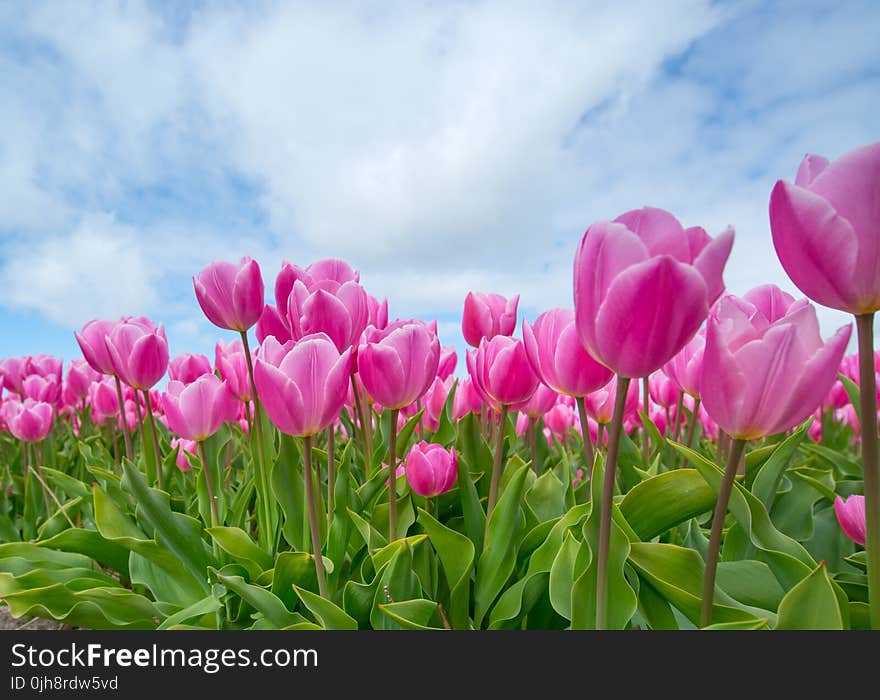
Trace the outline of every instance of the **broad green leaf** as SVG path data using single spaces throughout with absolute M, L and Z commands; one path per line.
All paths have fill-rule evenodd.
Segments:
M 223 606 L 217 598 L 211 595 L 191 605 L 168 617 L 159 625 L 158 629 L 163 630 L 168 629 L 197 617 L 201 617 L 214 613 Z
M 378 605 L 380 610 L 404 629 L 423 630 L 443 630 L 428 624 L 436 614 L 438 605 L 434 601 L 423 599 L 416 599 L 412 600 Z
M 294 584 L 294 589 L 306 608 L 312 613 L 324 629 L 331 630 L 354 630 L 358 629 L 357 621 L 332 602 Z
M 783 630 L 842 630 L 848 627 L 848 610 L 846 598 L 834 585 L 829 576 L 825 566 L 822 562 L 806 577 L 787 593 L 779 605 L 776 629 Z
M 470 590 L 470 578 L 473 568 L 475 552 L 473 543 L 466 537 L 442 524 L 425 511 L 419 508 L 418 522 L 425 528 L 432 546 L 437 550 L 450 592 L 450 600 L 448 614 L 451 626 L 455 629 L 466 629 L 470 628 L 469 612 Z
M 243 577 L 234 575 L 226 575 L 212 568 L 211 571 L 216 577 L 219 582 L 238 595 L 279 629 L 299 621 L 286 607 L 278 597 L 266 589 L 246 582 Z
M 744 560 L 740 561 L 719 562 L 715 584 L 723 590 L 733 598 L 747 605 L 772 611 L 776 611 L 785 593 L 769 568 L 764 562 L 753 560 Z
M 224 551 L 230 555 L 247 569 L 254 579 L 262 572 L 272 568 L 272 559 L 251 539 L 249 535 L 239 528 L 218 526 L 219 527 L 207 528 L 207 532 L 220 547 Z
M 620 502 L 620 512 L 642 540 L 650 540 L 677 525 L 712 509 L 718 496 L 695 469 L 676 469 L 645 480 L 632 488 Z
M 768 459 L 763 463 L 752 484 L 751 491 L 757 499 L 761 501 L 769 512 L 774 502 L 779 481 L 808 431 L 812 418 L 803 424 L 790 436 L 777 446 Z
M 94 559 L 106 567 L 118 572 L 124 576 L 128 576 L 128 559 L 129 553 L 127 549 L 105 538 L 97 531 L 78 528 L 69 528 L 51 538 L 37 542 L 39 546 L 62 551 L 79 553 Z
M 707 626 L 702 630 L 769 630 L 768 619 L 755 619 L 755 620 L 736 622 L 719 623 Z

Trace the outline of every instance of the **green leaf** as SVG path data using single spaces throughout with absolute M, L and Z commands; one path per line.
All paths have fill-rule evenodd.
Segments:
M 120 573 L 124 576 L 128 576 L 128 561 L 129 553 L 127 549 L 105 538 L 97 531 L 78 528 L 69 528 L 51 538 L 38 542 L 38 546 L 69 552 L 73 552 L 85 555 L 97 561 L 106 567 Z
M 790 436 L 780 443 L 761 467 L 752 484 L 751 491 L 756 498 L 762 502 L 766 509 L 770 510 L 775 499 L 779 481 L 789 464 L 793 456 L 806 435 L 813 418 L 804 423 Z
M 424 510 L 419 509 L 418 521 L 425 529 L 432 545 L 437 552 L 447 581 L 450 593 L 448 614 L 451 626 L 455 629 L 466 629 L 470 628 L 469 612 L 470 590 L 470 578 L 474 563 L 475 549 L 473 543 L 465 536 L 443 525 Z
M 226 575 L 212 568 L 211 572 L 215 575 L 218 581 L 242 598 L 246 602 L 260 613 L 277 628 L 281 628 L 299 621 L 286 607 L 278 597 L 264 588 L 246 582 L 243 577 L 235 575 Z
M 776 611 L 784 595 L 784 591 L 767 565 L 763 562 L 752 560 L 742 560 L 718 563 L 716 582 L 719 587 L 735 599 L 747 605 L 772 611 Z
M 404 629 L 421 630 L 441 630 L 444 629 L 427 625 L 435 614 L 438 606 L 436 602 L 424 599 L 411 600 L 379 605 L 380 610 Z
M 393 543 L 387 547 L 387 551 L 394 551 L 392 557 L 385 568 L 377 563 L 376 568 L 381 571 L 380 581 L 375 591 L 375 595 L 370 614 L 370 623 L 374 629 L 400 629 L 400 625 L 380 611 L 379 605 L 384 604 L 415 599 L 423 596 L 418 578 L 413 570 L 413 556 L 411 542 L 424 542 L 428 538 L 422 534 L 418 539 L 414 538 Z M 403 546 L 397 546 L 400 542 Z
M 783 630 L 839 630 L 846 629 L 848 625 L 848 611 L 846 597 L 834 586 L 823 561 L 811 573 L 787 593 L 779 605 L 776 629 Z
M 482 553 L 485 530 L 486 516 L 469 469 L 468 464 L 464 458 L 459 458 L 457 467 L 458 473 L 457 481 L 461 500 L 461 506 L 465 527 L 465 531 L 469 538 L 474 544 L 476 557 Z
M 512 573 L 515 564 L 519 522 L 522 517 L 521 504 L 528 469 L 528 465 L 522 465 L 513 474 L 507 486 L 503 491 L 489 519 L 488 532 L 488 541 L 479 559 L 475 584 L 475 602 L 474 625 L 479 627 L 485 615 Z
M 768 619 L 758 619 L 736 622 L 718 623 L 704 627 L 703 630 L 769 630 Z
M 294 585 L 294 589 L 307 609 L 312 613 L 324 629 L 331 630 L 358 630 L 357 622 L 343 610 L 333 603 L 301 587 Z
M 642 540 L 650 540 L 677 525 L 703 513 L 712 510 L 717 498 L 716 494 L 696 469 L 675 469 L 645 480 L 632 488 L 620 502 L 620 512 Z
M 559 517 L 566 512 L 566 485 L 562 483 L 553 471 L 546 471 L 536 479 L 534 484 L 526 495 L 526 501 L 541 522 Z
M 843 385 L 851 403 L 856 413 L 857 418 L 861 421 L 860 414 L 861 401 L 860 398 L 860 388 L 853 380 L 841 373 L 838 373 L 838 377 Z
M 200 600 L 172 615 L 167 618 L 161 623 L 157 629 L 164 630 L 180 624 L 197 617 L 200 617 L 214 613 L 222 607 L 220 601 L 212 595 Z
M 271 481 L 273 494 L 283 513 L 282 533 L 290 546 L 302 551 L 310 549 L 307 521 L 304 521 L 305 505 L 305 495 L 302 460 L 294 438 L 282 434 L 278 458 L 271 473 Z
M 571 621 L 572 615 L 572 589 L 575 576 L 575 563 L 582 544 L 572 536 L 571 532 L 567 532 L 564 540 L 551 567 L 549 578 L 549 595 L 551 604 L 556 612 L 566 619 Z
M 262 572 L 272 568 L 273 564 L 272 559 L 252 540 L 248 534 L 239 528 L 218 526 L 206 530 L 220 547 L 246 568 L 253 578 L 257 578 Z

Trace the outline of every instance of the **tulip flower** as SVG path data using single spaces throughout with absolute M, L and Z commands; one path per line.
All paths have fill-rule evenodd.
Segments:
M 252 400 L 252 390 L 248 370 L 248 362 L 245 356 L 243 346 L 240 340 L 236 340 L 229 343 L 218 341 L 215 347 L 215 366 L 223 380 L 225 380 L 231 393 L 241 402 L 246 403 Z M 277 337 L 275 347 L 280 347 L 284 345 Z
M 423 401 L 424 412 L 422 422 L 426 429 L 433 432 L 438 430 L 440 418 L 442 414 L 450 391 L 451 391 L 455 381 L 452 376 L 444 380 L 437 376 L 424 396 Z
M 271 337 L 266 340 L 266 357 L 259 357 L 253 374 L 257 390 L 267 414 L 276 427 L 286 434 L 304 438 L 304 468 L 307 505 L 316 570 L 321 595 L 326 596 L 326 581 L 321 553 L 320 536 L 313 494 L 311 457 L 312 437 L 332 424 L 339 415 L 347 396 L 350 364 L 350 348 L 340 354 L 335 344 L 326 334 L 314 334 L 282 346 Z
M 212 373 L 210 360 L 205 355 L 197 354 L 184 353 L 177 356 L 170 361 L 168 367 L 168 373 L 170 378 L 185 384 L 190 384 L 203 375 Z
M 161 403 L 169 428 L 181 438 L 198 442 L 202 442 L 218 431 L 224 423 L 234 420 L 237 409 L 235 399 L 225 382 L 212 373 L 207 373 L 189 384 L 185 384 L 177 380 L 171 380 L 168 384 L 166 391 L 161 397 Z
M 797 287 L 813 300 L 826 306 L 851 313 L 855 316 L 858 336 L 863 466 L 866 513 L 867 578 L 871 628 L 880 630 L 880 455 L 878 451 L 877 403 L 878 399 L 873 330 L 875 313 L 880 309 L 880 165 L 880 141 L 851 151 L 833 162 L 819 156 L 807 156 L 802 163 L 793 184 L 779 180 L 771 193 L 769 212 L 774 246 L 783 267 Z
M 209 264 L 197 275 L 193 277 L 193 284 L 198 302 L 206 316 L 212 323 L 221 328 L 242 332 L 246 331 L 258 321 L 264 306 L 264 286 L 259 266 L 257 262 L 248 257 L 243 257 L 238 265 L 224 261 L 215 261 Z
M 104 339 L 109 336 L 118 322 L 110 320 L 92 320 L 85 324 L 80 332 L 75 332 L 74 334 L 85 359 L 92 368 L 97 372 L 108 375 L 115 375 L 111 358 Z
M 490 340 L 498 335 L 511 336 L 516 326 L 517 307 L 519 300 L 519 294 L 515 295 L 509 299 L 497 294 L 488 294 L 477 292 L 469 292 L 465 299 L 462 323 L 462 333 L 467 343 L 474 347 L 478 347 L 483 338 Z
M 66 387 L 71 399 L 80 400 L 88 396 L 90 385 L 101 380 L 101 375 L 91 367 L 87 361 L 83 359 L 75 359 L 69 364 L 66 380 Z
M 448 450 L 441 445 L 422 441 L 412 446 L 406 458 L 406 477 L 410 487 L 416 494 L 425 498 L 432 498 L 451 490 L 455 484 L 457 476 L 457 455 L 454 447 Z
M 4 388 L 9 391 L 20 395 L 22 392 L 22 383 L 24 379 L 28 374 L 28 357 L 13 357 L 0 360 L 0 389 Z
M 191 464 L 187 455 L 197 456 L 198 444 L 194 441 L 188 440 L 181 438 L 173 438 L 170 444 L 172 449 L 178 448 L 177 455 L 175 461 L 176 465 L 181 471 L 186 472 L 191 470 Z
M 11 401 L 4 403 L 4 420 L 13 436 L 24 442 L 31 443 L 38 442 L 46 438 L 52 427 L 54 408 L 48 403 L 27 398 L 22 401 Z
M 440 356 L 437 373 L 438 377 L 444 380 L 448 378 L 454 373 L 457 363 L 457 354 L 454 346 L 441 346 Z
M 33 374 L 23 378 L 21 389 L 21 394 L 23 398 L 29 398 L 35 401 L 48 403 L 52 405 L 57 405 L 60 399 L 62 386 L 58 379 L 52 375 L 45 377 L 38 374 Z
M 792 303 L 785 309 L 763 306 L 776 320 L 771 321 L 758 307 L 747 301 L 730 295 L 720 299 L 708 320 L 701 383 L 703 405 L 710 415 L 733 440 L 716 505 L 706 562 L 701 622 L 704 626 L 710 623 L 715 574 L 723 524 L 734 479 L 746 441 L 787 430 L 803 421 L 818 407 L 833 382 L 851 333 L 851 326 L 842 327 L 826 344 L 821 341 L 815 308 L 805 300 Z
M 469 376 L 458 382 L 453 400 L 452 413 L 453 420 L 458 421 L 469 413 L 479 414 L 483 407 L 483 401 L 481 396 L 475 387 L 473 381 Z
M 684 229 L 673 215 L 660 209 L 646 207 L 625 213 L 612 222 L 600 221 L 590 226 L 584 235 L 576 255 L 574 266 L 574 294 L 576 327 L 584 348 L 594 357 L 619 375 L 620 386 L 610 438 L 601 511 L 597 571 L 596 627 L 604 630 L 607 617 L 607 556 L 620 434 L 623 422 L 624 400 L 631 378 L 646 377 L 666 363 L 694 336 L 706 317 L 711 305 L 724 289 L 722 274 L 733 244 L 734 233 L 731 228 L 713 241 L 701 228 Z
M 367 295 L 363 287 L 356 282 L 350 281 L 339 285 L 333 281 L 317 283 L 308 288 L 301 280 L 296 280 L 288 297 L 287 318 L 293 340 L 297 340 L 307 335 L 322 332 L 327 334 L 336 345 L 338 350 L 342 352 L 356 344 L 367 325 L 369 314 Z
M 564 442 L 570 438 L 570 429 L 574 427 L 577 423 L 577 417 L 573 409 L 565 404 L 561 403 L 556 403 L 544 416 L 544 423 L 546 428 L 550 430 L 552 436 L 560 443 Z
M 89 401 L 96 416 L 99 422 L 103 422 L 108 417 L 116 416 L 119 411 L 119 402 L 113 383 L 108 379 L 103 379 L 90 385 L 89 390 Z
M 266 337 L 270 336 L 274 336 L 279 343 L 283 344 L 291 339 L 290 329 L 285 319 L 276 306 L 268 304 L 265 306 L 257 323 L 255 331 L 258 343 L 262 345 Z
M 858 495 L 851 495 L 845 500 L 838 496 L 834 500 L 834 510 L 841 528 L 850 539 L 857 544 L 864 546 L 866 542 L 866 509 L 864 496 Z

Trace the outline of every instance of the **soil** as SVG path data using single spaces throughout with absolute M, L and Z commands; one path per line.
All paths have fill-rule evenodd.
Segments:
M 68 630 L 73 628 L 67 625 L 54 621 L 31 617 L 22 617 L 17 619 L 13 617 L 5 606 L 0 606 L 0 630 Z

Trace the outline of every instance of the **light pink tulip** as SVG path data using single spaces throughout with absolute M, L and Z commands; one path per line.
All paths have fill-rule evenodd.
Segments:
M 462 322 L 462 333 L 467 343 L 475 348 L 479 346 L 483 338 L 490 340 L 498 335 L 509 336 L 515 331 L 519 294 L 515 295 L 509 299 L 497 294 L 489 294 L 478 292 L 469 292 L 465 298 Z
M 290 329 L 284 314 L 280 313 L 275 305 L 266 304 L 257 323 L 255 331 L 256 337 L 259 344 L 263 343 L 266 337 L 270 336 L 274 336 L 279 343 L 283 344 L 291 339 Z
M 513 409 L 519 411 L 533 419 L 537 419 L 553 408 L 557 401 L 559 394 L 542 383 L 539 383 L 537 389 L 528 400 L 520 404 L 513 406 Z
M 457 363 L 457 356 L 455 348 L 452 346 L 441 347 L 439 364 L 438 365 L 437 376 L 442 379 L 447 379 L 454 373 Z
M 842 530 L 851 540 L 860 545 L 864 546 L 866 541 L 866 521 L 865 498 L 861 495 L 851 495 L 845 500 L 839 496 L 835 497 L 834 505 L 835 513 Z
M 696 398 L 700 396 L 700 380 L 702 373 L 703 356 L 705 345 L 705 331 L 701 329 L 672 359 L 663 366 L 663 371 L 677 386 L 681 390 L 691 397 Z
M 184 353 L 175 357 L 169 362 L 168 371 L 169 377 L 184 384 L 189 384 L 205 374 L 211 373 L 212 369 L 210 361 L 206 356 L 199 354 Z
M 259 319 L 264 307 L 264 286 L 259 266 L 257 262 L 248 257 L 243 257 L 238 265 L 224 261 L 215 261 L 209 264 L 197 275 L 193 277 L 193 284 L 198 302 L 208 319 L 218 327 L 241 332 L 250 329 Z
M 237 405 L 225 382 L 212 373 L 203 375 L 188 385 L 176 380 L 171 380 L 161 401 L 169 429 L 184 439 L 201 442 L 217 432 L 224 423 L 235 420 Z
M 29 375 L 28 368 L 28 357 L 13 357 L 0 360 L 0 389 L 4 388 L 8 391 L 17 394 L 21 394 L 22 390 L 22 383 L 25 377 Z
M 44 439 L 49 433 L 52 427 L 54 409 L 50 404 L 26 398 L 22 401 L 13 400 L 4 403 L 4 420 L 13 436 L 25 442 L 38 442 Z
M 613 377 L 608 384 L 585 397 L 585 406 L 588 414 L 600 424 L 609 424 L 612 419 L 617 387 L 617 378 Z M 627 394 L 624 415 L 633 415 L 639 407 L 639 387 L 637 382 L 631 382 Z
M 413 445 L 406 457 L 405 464 L 405 472 L 408 483 L 413 492 L 428 499 L 450 491 L 455 484 L 457 476 L 457 456 L 454 446 L 447 451 L 442 445 L 429 443 L 423 441 Z
M 69 365 L 66 379 L 65 390 L 68 394 L 68 398 L 74 400 L 69 403 L 80 400 L 88 396 L 90 386 L 101 379 L 101 375 L 92 368 L 85 359 L 74 359 Z
M 452 417 L 454 421 L 459 421 L 469 413 L 479 414 L 483 407 L 483 401 L 480 394 L 475 387 L 473 380 L 469 377 L 459 380 L 453 400 L 452 413 Z
M 469 355 L 469 373 L 494 410 L 500 410 L 502 405 L 513 406 L 527 402 L 538 388 L 540 381 L 531 366 L 522 340 L 504 335 L 497 335 L 490 340 L 483 339 L 475 353 Z
M 241 402 L 246 402 L 252 399 L 252 390 L 246 356 L 241 340 L 237 339 L 229 343 L 218 341 L 215 347 L 215 366 L 223 380 L 225 380 L 231 393 Z M 256 354 L 252 353 L 252 362 L 256 361 Z
M 309 288 L 300 280 L 296 280 L 288 297 L 287 320 L 293 340 L 297 340 L 307 335 L 322 332 L 327 334 L 341 352 L 357 343 L 367 325 L 369 314 L 367 295 L 363 287 L 356 282 L 349 281 L 340 285 L 334 281 L 317 282 Z
M 111 360 L 113 372 L 124 382 L 134 389 L 149 390 L 164 376 L 168 366 L 168 347 L 164 329 L 161 325 L 157 327 L 142 319 L 128 319 L 117 324 L 105 339 L 105 344 Z

